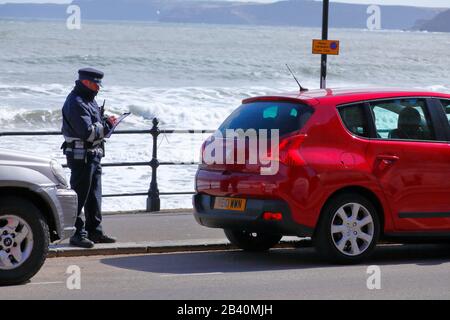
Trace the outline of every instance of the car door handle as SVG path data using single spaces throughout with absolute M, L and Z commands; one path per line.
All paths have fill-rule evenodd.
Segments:
M 381 161 L 385 164 L 389 165 L 394 163 L 400 159 L 398 156 L 392 155 L 379 155 L 378 154 L 377 159 Z

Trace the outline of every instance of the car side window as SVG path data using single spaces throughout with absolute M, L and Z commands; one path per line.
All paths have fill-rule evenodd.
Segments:
M 370 107 L 375 121 L 376 133 L 378 139 L 400 140 L 425 140 L 423 141 L 435 140 L 434 133 L 429 115 L 427 111 L 427 104 L 425 99 L 395 99 L 390 100 L 371 102 Z
M 444 110 L 450 125 L 450 100 L 441 100 L 442 105 L 443 105 Z
M 368 122 L 365 111 L 365 107 L 364 104 L 356 104 L 358 105 L 345 106 L 339 108 L 339 113 L 344 124 L 349 131 L 358 136 L 365 137 L 369 138 L 370 136 Z

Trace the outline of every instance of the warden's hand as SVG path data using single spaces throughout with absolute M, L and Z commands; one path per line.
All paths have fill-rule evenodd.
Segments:
M 111 116 L 107 118 L 108 125 L 109 124 L 112 128 L 117 122 L 117 118 L 115 116 Z

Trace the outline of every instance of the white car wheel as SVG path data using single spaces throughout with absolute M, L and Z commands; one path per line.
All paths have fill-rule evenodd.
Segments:
M 32 230 L 26 221 L 19 217 L 14 215 L 0 215 L 0 270 L 11 270 L 20 267 L 30 256 L 33 249 L 33 235 Z
M 375 228 L 373 219 L 367 208 L 360 204 L 356 203 L 348 203 L 339 208 L 336 212 L 332 220 L 331 229 L 331 236 L 336 247 L 342 254 L 350 256 L 357 256 L 365 252 L 370 246 L 373 241 Z

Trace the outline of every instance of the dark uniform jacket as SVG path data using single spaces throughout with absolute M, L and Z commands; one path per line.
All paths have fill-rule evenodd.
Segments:
M 112 130 L 110 125 L 103 116 L 99 107 L 95 99 L 96 93 L 88 89 L 78 80 L 74 89 L 68 96 L 62 110 L 63 118 L 62 133 L 66 141 L 64 148 L 66 154 L 73 152 L 72 148 L 83 148 L 89 150 L 97 149 L 102 143 L 105 136 Z

